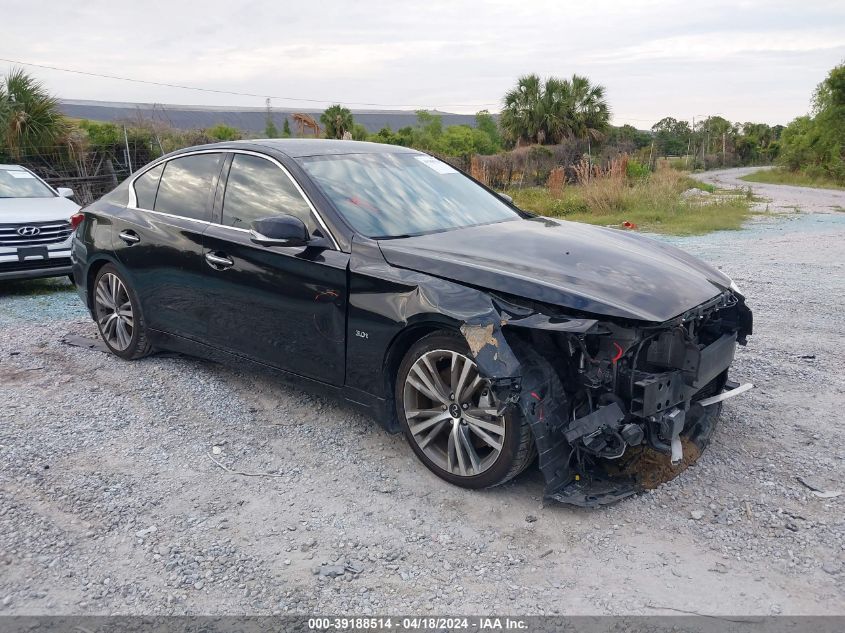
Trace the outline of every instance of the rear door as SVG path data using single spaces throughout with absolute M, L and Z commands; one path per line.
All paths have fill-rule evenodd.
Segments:
M 204 266 L 202 236 L 211 221 L 213 198 L 225 154 L 220 152 L 204 152 L 174 158 L 149 170 L 136 179 L 133 186 L 135 201 L 115 222 L 113 242 L 117 257 L 124 266 L 141 303 L 141 307 L 149 328 L 198 340 L 205 339 L 206 321 L 201 309 L 203 293 L 202 289 Z
M 203 267 L 208 295 L 205 306 L 208 320 L 208 340 L 212 345 L 297 374 L 338 385 L 343 385 L 345 359 L 345 326 L 348 254 L 332 248 L 262 246 L 251 241 L 249 231 L 252 221 L 278 214 L 292 214 L 303 220 L 312 235 L 330 237 L 300 189 L 277 161 L 255 154 L 235 153 L 228 168 L 219 221 L 209 226 L 204 236 L 204 251 L 209 260 Z M 221 267 L 220 261 L 230 262 Z

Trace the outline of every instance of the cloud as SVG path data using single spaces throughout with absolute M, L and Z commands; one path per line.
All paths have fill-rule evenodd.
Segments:
M 604 85 L 617 120 L 646 126 L 668 114 L 686 118 L 701 112 L 721 112 L 729 118 L 782 122 L 806 111 L 810 93 L 829 69 L 845 57 L 845 3 L 837 2 L 762 0 L 691 2 L 651 0 L 624 3 L 607 0 L 571 3 L 554 0 L 467 2 L 460 0 L 428 0 L 424 3 L 324 0 L 296 5 L 260 0 L 233 3 L 222 0 L 205 0 L 199 12 L 193 3 L 150 1 L 142 3 L 90 0 L 80 5 L 56 1 L 18 4 L 3 27 L 0 56 L 111 75 L 250 93 L 324 100 L 329 102 L 399 104 L 472 112 L 480 106 L 494 108 L 519 75 L 531 72 L 546 75 L 583 74 Z M 214 105 L 262 106 L 263 99 L 210 94 L 129 83 L 44 70 L 33 70 L 59 96 L 71 98 Z M 44 15 L 60 26 L 42 38 Z M 279 100 L 278 105 L 314 104 Z
M 660 60 L 705 61 L 723 61 L 748 54 L 795 53 L 836 50 L 845 47 L 845 31 L 838 29 L 821 29 L 810 31 L 793 31 L 781 29 L 776 31 L 758 32 L 748 31 L 714 32 L 661 38 L 631 46 L 599 52 L 592 56 L 593 60 L 600 63 L 637 63 Z

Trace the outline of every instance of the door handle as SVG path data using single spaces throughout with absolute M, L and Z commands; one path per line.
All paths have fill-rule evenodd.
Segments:
M 119 233 L 119 237 L 128 245 L 130 246 L 139 242 L 140 242 L 140 238 L 134 231 L 130 230 L 124 230 Z
M 219 270 L 229 268 L 234 266 L 234 261 L 226 256 L 210 252 L 205 255 L 206 262 L 213 268 Z

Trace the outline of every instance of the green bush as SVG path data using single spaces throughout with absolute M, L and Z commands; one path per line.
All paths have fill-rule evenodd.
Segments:
M 388 126 L 367 137 L 369 141 L 411 147 L 436 154 L 453 157 L 467 157 L 478 154 L 487 155 L 497 153 L 501 148 L 501 139 L 498 134 L 495 121 L 486 111 L 479 112 L 475 117 L 479 127 L 473 128 L 467 125 L 455 125 L 444 127 L 442 123 L 442 116 L 423 111 L 417 111 L 417 126 L 401 128 L 395 132 Z
M 353 140 L 362 141 L 367 140 L 369 134 L 366 128 L 363 124 L 355 122 L 357 123 L 353 123 L 352 131 L 351 132 Z
M 647 165 L 645 165 L 635 160 L 629 160 L 626 167 L 626 175 L 628 179 L 633 181 L 644 180 L 648 178 L 651 172 Z
M 78 122 L 78 127 L 84 131 L 92 148 L 99 149 L 109 149 L 124 142 L 123 133 L 123 129 L 112 123 L 83 120 Z
M 586 201 L 576 196 L 567 196 L 553 202 L 551 207 L 552 215 L 568 216 L 575 214 L 589 213 L 589 207 Z
M 220 141 L 232 141 L 239 140 L 243 138 L 241 131 L 237 128 L 221 123 L 207 129 L 206 133 L 210 139 Z

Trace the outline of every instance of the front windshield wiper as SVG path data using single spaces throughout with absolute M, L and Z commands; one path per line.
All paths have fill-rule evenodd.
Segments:
M 524 218 L 518 217 L 508 218 L 474 224 L 459 226 L 444 227 L 410 234 L 375 236 L 367 236 L 372 240 L 387 240 L 426 236 L 445 232 L 465 229 L 498 224 Z
M 383 240 L 400 239 L 414 237 L 410 234 L 401 234 L 399 235 L 390 235 L 376 236 L 369 238 L 375 240 Z

